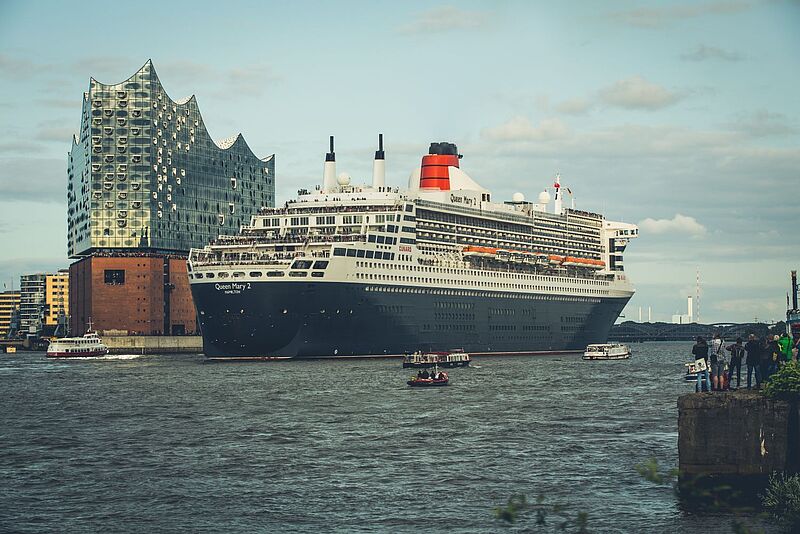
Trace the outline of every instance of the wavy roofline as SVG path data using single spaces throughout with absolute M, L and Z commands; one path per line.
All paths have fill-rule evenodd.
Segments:
M 175 100 L 169 95 L 159 77 L 151 59 L 148 59 L 142 66 L 126 79 L 119 82 L 110 84 L 102 82 L 93 77 L 90 77 L 90 86 L 92 82 L 100 86 L 106 87 L 123 84 L 131 80 L 149 65 L 155 79 L 172 105 L 187 107 L 193 102 L 197 109 L 198 114 L 203 117 L 200 107 L 194 94 L 183 99 Z M 222 142 L 233 139 L 230 145 L 225 146 L 221 145 L 212 138 L 205 124 L 205 120 L 201 120 L 200 124 L 205 132 L 206 136 L 212 141 L 217 148 L 223 151 L 231 149 L 238 141 L 240 137 L 243 144 L 255 158 L 267 162 L 274 158 L 275 154 L 262 158 L 256 155 L 245 139 L 241 132 L 223 139 Z

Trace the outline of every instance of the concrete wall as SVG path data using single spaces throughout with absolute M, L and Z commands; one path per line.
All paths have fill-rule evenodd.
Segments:
M 103 336 L 102 340 L 109 348 L 111 354 L 124 354 L 128 353 L 141 354 L 198 353 L 203 353 L 202 336 Z
M 754 391 L 740 390 L 735 392 L 713 393 L 694 393 L 681 396 L 678 401 L 679 425 L 678 447 L 679 451 L 679 468 L 681 476 L 765 477 L 775 471 L 797 472 L 797 463 L 800 458 L 800 441 L 797 430 L 797 406 L 784 401 L 773 401 Z

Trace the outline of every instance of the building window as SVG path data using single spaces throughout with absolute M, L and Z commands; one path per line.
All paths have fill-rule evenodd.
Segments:
M 111 285 L 123 285 L 125 281 L 125 270 L 117 270 L 105 269 L 104 272 L 104 283 Z

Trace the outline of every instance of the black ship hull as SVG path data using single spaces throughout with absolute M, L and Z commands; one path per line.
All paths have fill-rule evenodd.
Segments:
M 458 347 L 469 353 L 500 353 L 583 350 L 587 344 L 605 342 L 611 327 L 630 297 L 612 298 L 565 296 L 401 286 L 380 286 L 352 283 L 265 282 L 221 283 L 192 283 L 192 293 L 202 331 L 205 356 L 211 358 L 272 357 L 313 358 L 400 354 L 417 351 L 445 351 Z

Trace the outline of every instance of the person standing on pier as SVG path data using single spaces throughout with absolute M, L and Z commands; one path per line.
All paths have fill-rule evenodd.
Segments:
M 720 390 L 724 388 L 724 382 L 725 354 L 723 349 L 724 343 L 719 333 L 715 333 L 712 340 L 710 350 L 711 368 L 713 388 L 716 390 Z
M 792 361 L 792 341 L 789 337 L 787 333 L 783 333 L 778 340 L 778 344 L 780 352 L 780 358 L 782 361 L 782 365 L 791 361 Z
M 736 339 L 736 343 L 728 346 L 726 350 L 731 353 L 731 362 L 728 377 L 728 383 L 731 389 L 738 389 L 740 386 L 741 365 L 744 354 L 744 348 L 742 345 L 743 339 L 740 337 Z M 734 369 L 736 372 L 736 388 L 731 387 L 733 383 Z
M 761 381 L 760 358 L 760 349 L 758 340 L 754 334 L 750 334 L 748 341 L 745 346 L 745 350 L 747 354 L 746 358 L 747 372 L 747 389 L 751 389 L 751 379 L 753 374 L 755 374 L 755 381 L 756 389 L 760 388 Z

